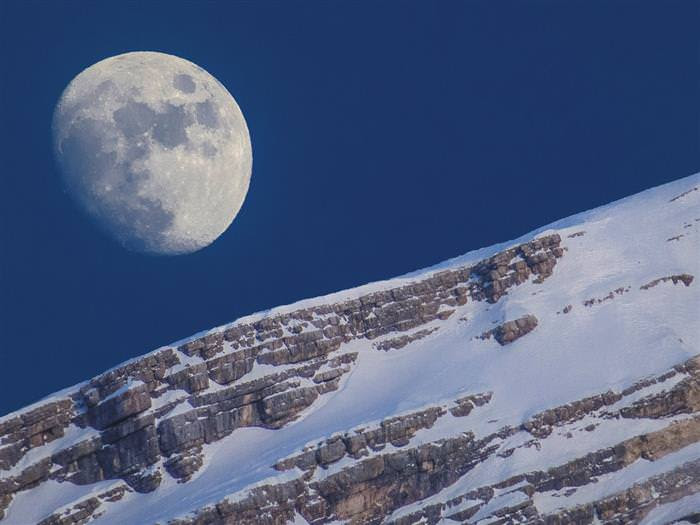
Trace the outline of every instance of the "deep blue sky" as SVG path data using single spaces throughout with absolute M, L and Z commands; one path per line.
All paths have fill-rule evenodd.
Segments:
M 479 247 L 514 238 L 543 224 L 700 170 L 700 73 L 698 60 L 700 3 L 693 0 L 478 1 L 170 2 L 38 2 L 0 1 L 2 187 L 0 194 L 0 415 L 151 349 L 254 311 L 408 272 Z M 169 258 L 149 257 L 124 251 L 87 220 L 63 191 L 51 154 L 50 122 L 54 106 L 65 85 L 84 68 L 108 56 L 136 50 L 155 50 L 182 56 L 207 69 L 233 93 L 247 118 L 254 149 L 253 179 L 245 205 L 229 230 L 212 246 L 192 255 Z

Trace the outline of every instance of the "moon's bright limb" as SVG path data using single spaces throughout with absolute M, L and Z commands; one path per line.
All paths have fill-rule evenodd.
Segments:
M 158 52 L 133 52 L 105 59 L 87 68 L 72 80 L 63 93 L 55 110 L 53 122 L 54 149 L 67 188 L 88 213 L 127 248 L 147 253 L 172 255 L 193 252 L 210 244 L 228 228 L 242 205 L 248 189 L 252 165 L 252 152 L 249 134 L 243 115 L 230 93 L 210 74 L 187 60 Z

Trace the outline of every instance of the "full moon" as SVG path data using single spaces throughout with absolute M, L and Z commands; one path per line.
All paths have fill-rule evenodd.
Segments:
M 249 186 L 252 166 L 252 149 L 246 122 L 234 98 L 217 79 L 193 63 L 175 56 L 154 52 L 132 52 L 108 58 L 85 69 L 70 82 L 56 106 L 53 121 L 53 146 L 65 186 L 80 205 L 102 228 L 129 250 L 151 254 L 174 255 L 194 252 L 210 244 L 227 229 L 241 208 Z

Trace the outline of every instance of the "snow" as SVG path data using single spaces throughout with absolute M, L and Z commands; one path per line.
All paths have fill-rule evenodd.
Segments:
M 700 192 L 694 192 L 669 204 L 671 198 L 700 183 L 698 174 L 557 222 L 515 240 L 479 250 L 408 275 L 260 312 L 174 343 L 172 347 L 234 325 L 311 306 L 354 299 L 368 293 L 407 284 L 443 270 L 470 264 L 507 248 L 550 233 L 559 233 L 567 250 L 544 284 L 527 283 L 512 289 L 495 305 L 469 301 L 446 320 L 433 323 L 439 330 L 398 350 L 378 351 L 372 345 L 378 341 L 358 340 L 343 345 L 338 353 L 359 352 L 357 362 L 342 377 L 339 390 L 324 395 L 296 421 L 278 430 L 242 427 L 231 437 L 204 447 L 205 467 L 187 484 L 177 484 L 166 474 L 158 490 L 149 494 L 129 493 L 123 501 L 105 507 L 106 511 L 95 523 L 106 524 L 163 522 L 229 496 L 240 499 L 254 486 L 298 477 L 296 470 L 280 473 L 271 468 L 274 463 L 332 435 L 426 407 L 445 404 L 468 393 L 494 392 L 491 401 L 461 419 L 446 413 L 432 428 L 417 432 L 411 446 L 468 431 L 481 438 L 507 425 L 518 425 L 540 411 L 612 389 L 620 391 L 644 377 L 655 377 L 696 354 L 700 345 L 698 306 L 700 302 L 700 221 Z M 433 497 L 396 512 L 394 518 L 431 502 L 444 502 L 480 486 L 498 482 L 516 474 L 560 464 L 591 451 L 610 446 L 632 436 L 662 428 L 670 421 L 589 418 L 569 424 L 541 441 L 541 449 L 520 447 L 507 460 L 493 455 L 454 484 Z M 94 486 L 80 488 L 52 482 L 16 496 L 5 521 L 9 525 L 26 523 L 29 517 L 82 497 Z M 534 331 L 504 348 L 492 340 L 474 339 L 497 323 L 527 314 L 534 314 L 540 322 Z M 690 287 L 665 282 L 645 291 L 639 287 L 657 278 L 686 272 L 697 277 Z M 631 395 L 624 403 L 671 387 L 684 377 L 680 374 Z M 281 368 L 256 364 L 253 370 L 238 381 L 243 383 Z M 621 286 L 631 290 L 603 303 L 585 307 L 583 301 L 603 297 Z M 522 431 L 500 443 L 502 449 L 519 445 L 532 437 Z M 548 509 L 562 498 L 540 497 L 537 503 Z M 183 367 L 203 361 L 178 353 Z M 620 487 L 632 479 L 609 477 L 610 487 Z M 518 497 L 519 491 L 498 496 L 499 505 Z M 658 467 L 632 465 L 641 475 Z M 683 460 L 681 456 L 668 455 L 663 465 Z M 580 430 L 590 422 L 599 425 L 593 433 Z M 581 489 L 570 498 L 595 497 Z M 665 241 L 682 231 L 686 235 L 678 241 Z M 568 314 L 556 314 L 570 303 L 574 307 Z M 181 403 L 174 411 L 189 411 L 189 403 Z M 597 483 L 595 490 L 606 491 L 607 483 Z M 583 230 L 585 235 L 571 238 L 567 235 Z M 221 388 L 213 383 L 208 392 Z
M 673 502 L 667 503 L 659 506 L 651 511 L 640 523 L 640 525 L 655 525 L 663 523 L 669 523 L 687 516 L 693 513 L 699 512 L 700 506 L 700 493 L 696 493 L 685 497 Z M 685 521 L 681 521 L 673 525 L 691 525 L 691 522 Z
M 49 457 L 54 453 L 72 446 L 80 442 L 88 440 L 94 437 L 99 437 L 100 432 L 89 427 L 82 429 L 72 423 L 64 431 L 64 436 L 54 440 L 42 446 L 33 448 L 27 451 L 17 464 L 8 470 L 2 471 L 2 477 L 9 477 L 18 475 L 26 468 L 44 459 Z
M 308 523 L 302 516 L 297 513 L 295 513 L 294 521 L 292 521 L 290 525 L 308 525 Z
M 620 408 L 645 398 L 654 396 L 669 391 L 679 383 L 690 376 L 687 374 L 678 373 L 664 381 L 659 381 L 630 394 L 619 401 L 607 407 L 607 411 L 614 411 Z
M 466 510 L 471 509 L 477 505 L 481 505 L 485 502 L 482 500 L 476 500 L 464 498 L 460 503 L 448 507 L 445 513 L 447 516 Z
M 118 397 L 130 390 L 146 384 L 142 381 L 129 378 L 124 384 L 112 393 L 107 396 L 101 400 L 101 403 L 104 403 L 110 400 Z
M 171 389 L 173 390 L 168 390 L 157 398 L 152 399 L 151 411 L 155 411 L 169 404 L 169 403 L 178 402 L 175 406 L 166 413 L 164 417 L 172 417 L 194 410 L 194 407 L 187 401 L 190 396 L 188 392 L 182 389 Z
M 494 496 L 486 505 L 482 506 L 479 510 L 471 519 L 472 521 L 476 522 L 490 516 L 501 509 L 512 507 L 527 501 L 528 497 L 525 493 L 519 491 L 515 491 L 500 495 Z
M 507 459 L 494 454 L 479 464 L 453 484 L 437 494 L 401 508 L 392 514 L 391 519 L 395 519 L 412 513 L 425 506 L 440 503 L 445 503 L 476 488 L 491 485 L 518 475 L 538 470 L 545 470 L 550 466 L 560 465 L 594 451 L 615 445 L 620 442 L 640 434 L 662 429 L 672 421 L 683 419 L 688 416 L 682 416 L 669 420 L 626 420 L 608 419 L 595 421 L 601 425 L 593 432 L 572 432 L 573 438 L 567 438 L 564 433 L 572 428 L 568 425 L 560 432 L 554 432 L 548 438 L 540 440 L 540 447 L 518 447 Z M 500 451 L 513 447 L 517 447 L 532 439 L 531 435 L 524 432 L 520 432 L 501 442 Z M 585 426 L 588 421 L 577 422 L 575 426 Z M 456 435 L 458 428 L 450 435 Z M 412 440 L 412 444 L 421 442 Z
M 122 480 L 107 480 L 84 486 L 80 486 L 69 483 L 60 483 L 53 480 L 49 480 L 32 489 L 30 497 L 27 493 L 20 493 L 23 497 L 16 497 L 7 511 L 3 522 L 24 525 L 39 522 L 54 512 L 71 506 L 75 503 L 111 489 L 124 483 Z
M 569 496 L 564 495 L 569 488 L 558 491 L 552 491 L 545 493 L 536 493 L 534 499 L 535 505 L 540 513 L 550 513 L 559 508 L 568 508 L 602 499 L 624 490 L 637 483 L 641 483 L 649 478 L 671 470 L 677 466 L 700 458 L 700 443 L 696 443 L 654 461 L 641 459 L 624 469 L 597 477 L 599 481 L 578 488 Z
M 0 417 L 0 424 L 1 424 L 16 417 L 29 412 L 35 409 L 52 402 L 64 400 L 69 398 L 74 394 L 79 391 L 80 388 L 88 383 L 88 380 L 51 394 L 39 400 L 16 411 L 12 412 Z

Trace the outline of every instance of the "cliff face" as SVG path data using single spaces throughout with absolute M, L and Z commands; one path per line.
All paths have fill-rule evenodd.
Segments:
M 700 177 L 696 175 L 554 224 L 514 242 L 474 252 L 426 271 L 254 315 L 142 356 L 0 420 L 0 515 L 7 524 L 158 523 L 194 524 L 449 523 L 665 523 L 700 520 L 700 296 L 695 278 L 700 271 Z

